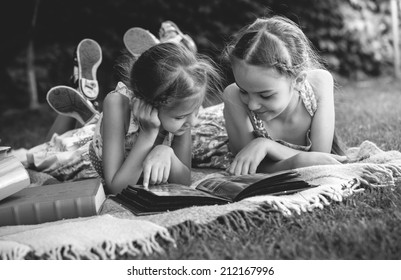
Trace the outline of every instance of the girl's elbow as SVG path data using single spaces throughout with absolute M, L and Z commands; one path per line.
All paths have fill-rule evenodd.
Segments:
M 114 195 L 119 193 L 125 188 L 129 185 L 133 185 L 137 184 L 138 179 L 129 183 L 128 183 L 123 180 L 118 180 L 118 178 L 115 178 L 107 180 L 107 177 L 105 180 L 106 186 L 105 188 L 107 193 L 110 194 Z
M 119 193 L 120 193 L 123 188 L 120 184 L 116 184 L 116 183 L 112 181 L 108 182 L 106 180 L 106 187 L 105 187 L 107 195 L 108 194 L 115 195 Z

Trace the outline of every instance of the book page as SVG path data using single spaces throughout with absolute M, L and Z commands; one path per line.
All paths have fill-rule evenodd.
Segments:
M 246 197 L 248 195 L 263 193 L 267 194 L 278 191 L 273 187 L 286 185 L 290 188 L 290 185 L 298 175 L 296 172 L 290 171 L 275 172 L 277 173 L 266 174 L 260 173 L 236 176 L 224 176 L 222 175 L 200 181 L 196 187 L 196 189 L 233 201 Z
M 146 190 L 158 196 L 175 196 L 190 197 L 188 196 L 197 197 L 210 197 L 210 195 L 206 193 L 199 191 L 188 186 L 181 185 L 177 184 L 163 184 L 159 185 L 150 185 L 148 189 Z M 140 186 L 136 186 L 134 187 L 138 187 Z
M 205 180 L 199 183 L 196 187 L 198 190 L 209 193 L 213 195 L 227 199 L 233 201 L 238 194 L 246 188 L 251 183 L 255 181 L 250 182 L 245 180 L 235 180 L 236 177 L 229 176 L 231 177 L 218 177 Z

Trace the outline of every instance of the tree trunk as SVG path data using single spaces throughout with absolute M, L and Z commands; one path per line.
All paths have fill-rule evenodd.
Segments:
M 399 39 L 398 8 L 398 0 L 391 0 L 391 4 L 392 24 L 393 37 L 394 57 L 394 70 L 395 76 L 396 78 L 400 78 L 400 64 L 399 43 Z
M 29 108 L 31 109 L 35 109 L 39 107 L 37 87 L 34 60 L 35 62 L 34 43 L 34 36 L 37 16 L 40 0 L 36 0 L 31 24 L 31 28 L 29 36 L 29 40 L 27 50 L 27 76 L 29 88 L 29 95 L 30 99 Z

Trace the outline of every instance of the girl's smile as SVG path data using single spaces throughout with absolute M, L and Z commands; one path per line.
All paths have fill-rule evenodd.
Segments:
M 290 105 L 296 96 L 293 93 L 293 83 L 291 79 L 278 73 L 275 69 L 256 66 L 248 64 L 243 61 L 237 59 L 233 65 L 233 72 L 236 83 L 240 90 L 240 97 L 242 102 L 247 105 L 248 109 L 254 112 L 263 118 L 263 120 L 268 121 L 277 117 L 285 117 L 289 112 L 286 111 L 294 109 Z

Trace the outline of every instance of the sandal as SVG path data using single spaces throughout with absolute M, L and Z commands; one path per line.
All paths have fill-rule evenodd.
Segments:
M 195 53 L 197 52 L 197 48 L 195 43 L 192 38 L 188 35 L 187 34 L 183 34 L 176 24 L 174 22 L 170 21 L 164 21 L 161 25 L 161 27 L 159 31 L 159 37 L 161 42 L 168 42 L 181 43 L 191 51 Z
M 78 44 L 76 52 L 76 60 L 78 67 L 78 83 L 79 89 L 85 97 L 91 100 L 96 99 L 99 93 L 99 87 L 98 82 L 96 76 L 97 70 L 102 60 L 102 52 L 101 48 L 97 42 L 91 39 L 84 39 Z
M 126 48 L 133 56 L 137 57 L 150 48 L 160 43 L 158 39 L 151 33 L 149 31 L 139 27 L 135 27 L 126 31 L 123 38 L 123 41 Z

